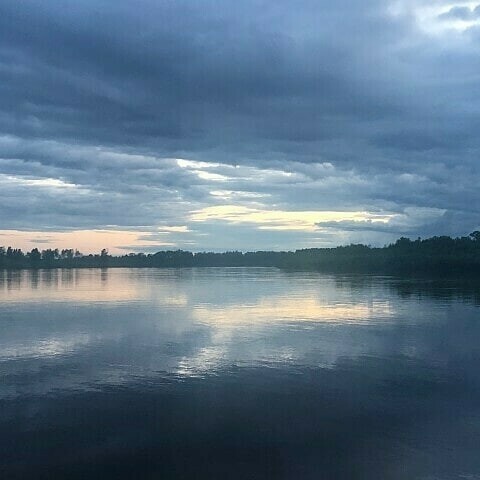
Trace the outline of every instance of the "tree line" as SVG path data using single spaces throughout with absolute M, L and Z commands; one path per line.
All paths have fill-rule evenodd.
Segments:
M 290 269 L 308 269 L 330 272 L 357 273 L 435 273 L 476 274 L 480 273 L 480 232 L 476 231 L 467 236 L 461 237 L 437 236 L 425 239 L 418 238 L 414 240 L 404 237 L 391 244 L 381 247 L 374 247 L 358 244 L 328 248 L 313 248 L 290 251 L 256 251 L 252 252 L 228 251 L 220 253 L 212 252 L 204 252 L 194 253 L 182 250 L 171 250 L 161 251 L 151 254 L 133 253 L 117 256 L 110 255 L 106 248 L 97 254 L 84 255 L 76 249 L 48 249 L 40 250 L 34 247 L 29 253 L 13 247 L 0 247 L 0 268 L 14 269 L 23 268 L 59 268 L 138 267 L 174 268 L 185 267 L 276 267 Z

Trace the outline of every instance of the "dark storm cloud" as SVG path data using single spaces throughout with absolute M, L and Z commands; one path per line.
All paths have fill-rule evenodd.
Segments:
M 408 226 L 364 224 L 363 233 L 425 232 L 463 234 L 480 225 L 477 212 L 480 205 L 478 156 L 480 152 L 480 88 L 478 84 L 478 33 L 475 25 L 467 30 L 431 35 L 415 14 L 422 7 L 448 5 L 443 2 L 325 1 L 211 1 L 69 1 L 49 0 L 0 3 L 0 211 L 3 228 L 97 228 L 108 225 L 127 227 L 188 224 L 189 212 L 225 201 L 210 191 L 230 190 L 230 200 L 243 204 L 256 201 L 262 208 L 290 210 L 346 210 L 383 211 L 412 219 Z M 449 10 L 431 14 L 429 21 L 444 25 L 455 19 L 474 21 L 480 9 L 448 4 Z M 221 163 L 202 177 L 195 167 L 180 168 L 173 157 Z M 417 211 L 440 211 L 437 219 L 418 223 Z M 335 223 L 339 231 L 358 232 L 363 224 Z M 272 170 L 292 173 L 291 178 L 276 174 Z M 233 171 L 231 164 L 246 169 Z
M 366 2 L 362 8 L 346 2 L 336 7 L 306 1 L 298 11 L 285 3 L 263 2 L 140 2 L 134 6 L 129 2 L 49 2 L 4 3 L 0 23 L 3 67 L 2 128 L 10 134 L 81 140 L 94 143 L 143 147 L 170 153 L 185 151 L 195 155 L 213 149 L 234 161 L 240 144 L 246 144 L 237 154 L 262 155 L 277 143 L 314 142 L 345 136 L 344 122 L 350 119 L 374 120 L 398 114 L 401 107 L 387 93 L 368 85 L 368 64 L 363 71 L 362 63 L 374 60 L 365 50 L 401 27 L 381 17 L 369 19 L 376 2 Z M 356 51 L 336 32 L 339 26 L 353 29 L 352 34 L 359 37 L 361 47 Z M 368 28 L 376 28 L 379 39 L 368 38 Z M 299 146 L 298 154 L 310 154 Z

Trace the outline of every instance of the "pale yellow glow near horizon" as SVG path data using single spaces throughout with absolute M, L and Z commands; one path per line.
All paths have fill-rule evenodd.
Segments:
M 386 223 L 395 216 L 391 214 L 373 214 L 368 212 L 362 211 L 347 212 L 343 211 L 291 211 L 259 209 L 235 205 L 218 205 L 204 208 L 191 213 L 191 220 L 197 222 L 216 220 L 222 220 L 231 224 L 255 224 L 259 229 L 268 230 L 294 230 L 310 232 L 318 230 L 317 223 L 321 222 L 338 221 L 369 221 L 381 223 Z
M 137 248 L 154 246 L 162 246 L 169 247 L 174 245 L 168 241 L 160 242 L 156 239 L 151 241 L 139 238 L 151 233 L 150 232 L 119 230 L 80 230 L 60 232 L 29 231 L 9 230 L 0 230 L 0 246 L 10 246 L 28 251 L 36 247 L 40 250 L 44 249 L 53 248 L 65 249 L 70 248 L 77 249 L 85 254 L 94 253 L 99 253 L 103 248 L 107 248 L 111 254 L 123 254 L 129 251 L 120 247 L 134 246 Z M 167 229 L 175 229 L 166 231 L 184 231 L 182 227 L 164 227 Z

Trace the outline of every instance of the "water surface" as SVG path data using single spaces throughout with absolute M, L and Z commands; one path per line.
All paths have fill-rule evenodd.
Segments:
M 0 478 L 237 479 L 480 479 L 480 287 L 470 281 L 418 280 L 368 276 L 327 276 L 314 273 L 287 273 L 274 269 L 213 268 L 167 270 L 145 269 L 0 271 Z

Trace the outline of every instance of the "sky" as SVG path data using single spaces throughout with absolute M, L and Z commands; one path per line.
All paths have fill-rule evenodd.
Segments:
M 108 248 L 111 254 L 181 248 L 191 250 L 288 250 L 359 243 L 384 246 L 401 236 L 466 235 L 480 227 L 480 2 L 420 0 L 201 0 L 6 0 L 0 3 L 0 244 L 24 248 L 77 248 L 86 253 Z

